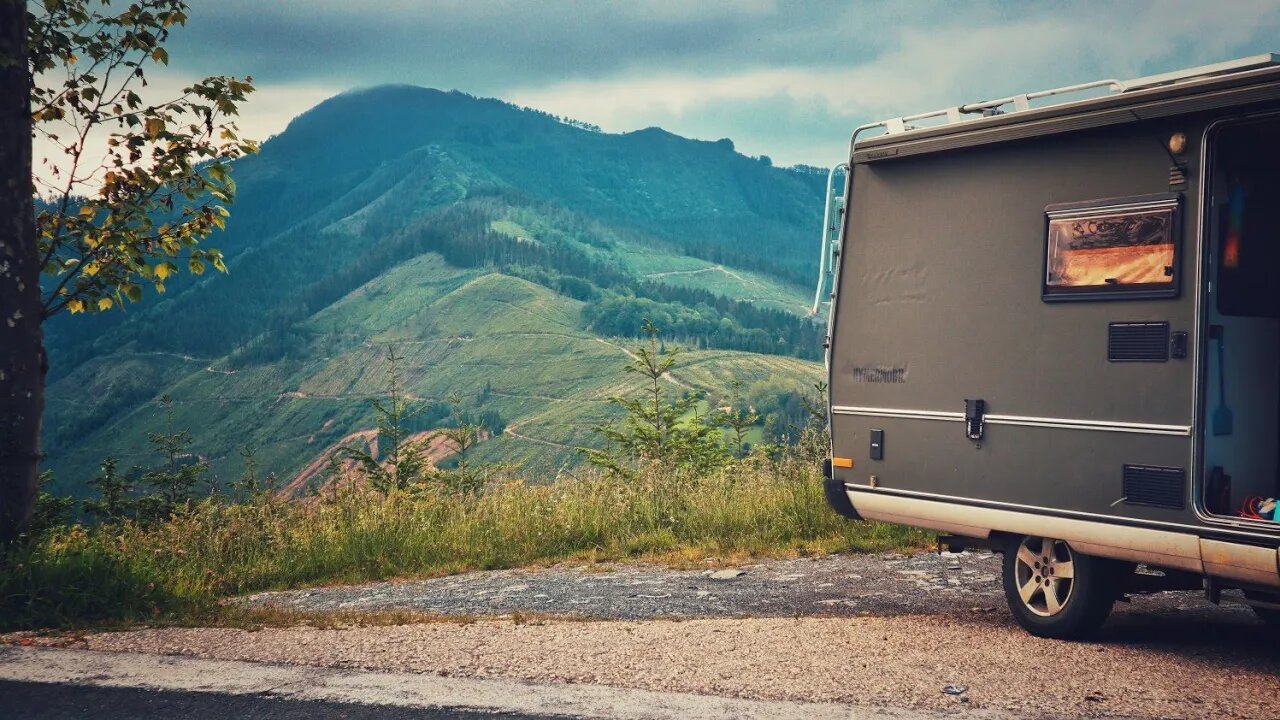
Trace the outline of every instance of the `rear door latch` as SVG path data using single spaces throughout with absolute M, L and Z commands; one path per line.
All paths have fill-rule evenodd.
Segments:
M 985 429 L 985 399 L 965 399 L 965 428 L 967 437 L 981 447 L 981 442 L 983 438 Z

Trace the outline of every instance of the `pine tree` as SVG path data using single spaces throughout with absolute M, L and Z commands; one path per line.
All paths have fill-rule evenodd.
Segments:
M 209 469 L 206 460 L 194 456 L 189 449 L 192 443 L 191 433 L 187 430 L 174 429 L 173 402 L 171 396 L 163 395 L 159 401 L 165 412 L 165 431 L 149 433 L 149 441 L 153 448 L 163 459 L 163 465 L 145 472 L 142 476 L 142 482 L 155 490 L 155 494 L 142 499 L 150 519 L 164 519 L 180 506 L 196 498 L 198 487 Z
M 744 382 L 739 379 L 734 379 L 730 381 L 731 396 L 729 404 L 717 409 L 713 416 L 712 421 L 715 425 L 728 429 L 732 435 L 734 453 L 741 457 L 747 453 L 746 434 L 760 419 L 754 407 L 744 402 L 743 394 Z
M 126 477 L 120 475 L 117 469 L 117 459 L 108 456 L 102 461 L 99 475 L 90 480 L 88 484 L 97 490 L 100 498 L 85 501 L 83 505 L 85 512 L 104 522 L 118 522 L 127 518 L 136 517 L 136 500 L 130 497 L 134 490 L 133 483 Z
M 269 473 L 264 479 L 260 474 L 259 465 L 256 457 L 257 448 L 251 444 L 246 444 L 237 450 L 243 461 L 243 470 L 240 477 L 230 482 L 232 500 L 236 502 L 255 501 L 271 497 L 278 489 L 278 479 L 274 473 Z
M 375 399 L 371 402 L 377 417 L 377 445 L 372 450 L 351 446 L 341 448 L 335 456 L 354 460 L 360 466 L 371 486 L 385 494 L 394 489 L 403 489 L 422 479 L 427 463 L 421 443 L 407 443 L 410 432 L 406 426 L 422 409 L 410 407 L 410 399 L 402 392 L 399 365 L 404 357 L 397 355 L 393 345 L 387 348 L 387 400 Z
M 447 491 L 472 496 L 479 495 L 483 489 L 486 478 L 486 468 L 473 468 L 465 454 L 484 438 L 484 428 L 480 425 L 471 422 L 461 408 L 462 396 L 455 395 L 450 398 L 452 409 L 451 424 L 431 434 L 432 439 L 439 437 L 452 446 L 454 461 L 453 468 L 433 471 L 430 475 L 430 479 L 439 484 Z
M 29 539 L 36 540 L 53 530 L 70 522 L 72 512 L 76 504 L 75 498 L 51 494 L 44 489 L 54 480 L 52 470 L 46 470 L 39 474 L 36 489 L 36 497 L 31 518 L 23 534 Z
M 645 378 L 643 391 L 635 398 L 614 397 L 609 401 L 625 411 L 621 426 L 598 426 L 594 429 L 606 440 L 605 450 L 581 448 L 589 462 L 622 477 L 635 478 L 638 466 L 651 465 L 701 474 L 723 466 L 728 457 L 718 430 L 706 422 L 697 410 L 704 396 L 701 391 L 689 391 L 671 401 L 664 385 L 671 382 L 671 369 L 675 366 L 680 350 L 660 345 L 657 327 L 646 319 L 642 328 L 649 341 L 637 349 L 633 361 L 624 368 Z

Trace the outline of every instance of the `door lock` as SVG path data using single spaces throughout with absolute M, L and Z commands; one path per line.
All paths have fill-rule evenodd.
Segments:
M 981 447 L 981 442 L 984 436 L 985 428 L 985 399 L 965 399 L 965 429 L 967 437 Z

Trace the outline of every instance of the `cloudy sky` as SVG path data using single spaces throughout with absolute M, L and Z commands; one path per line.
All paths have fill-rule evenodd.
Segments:
M 841 160 L 850 130 L 863 122 L 1015 93 L 1110 77 L 1127 78 L 1280 49 L 1280 0 L 1061 2 L 830 2 L 637 0 L 615 3 L 596 2 L 463 0 L 191 0 L 190 21 L 170 41 L 170 83 L 207 74 L 253 75 L 258 86 L 240 124 L 249 136 L 263 138 L 283 130 L 289 119 L 327 97 L 350 88 L 387 83 L 409 83 L 501 98 L 623 132 L 656 125 L 683 135 L 707 139 L 732 138 L 742 153 L 771 155 L 776 163 L 827 165 Z

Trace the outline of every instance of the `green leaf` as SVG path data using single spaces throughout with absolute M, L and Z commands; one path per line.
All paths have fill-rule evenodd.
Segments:
M 164 46 L 171 27 L 185 24 L 187 0 L 30 0 L 28 16 L 35 24 L 46 23 L 26 60 L 37 76 L 30 90 L 32 122 L 44 124 L 65 119 L 76 128 L 104 132 L 107 148 L 98 189 L 77 178 L 69 178 L 69 195 L 83 199 L 37 212 L 38 251 L 49 258 L 41 269 L 45 275 L 74 275 L 74 281 L 47 292 L 46 305 L 78 313 L 93 313 L 142 301 L 147 283 L 163 293 L 167 280 L 182 272 L 178 257 L 186 257 L 189 271 L 198 276 L 211 267 L 226 272 L 221 255 L 200 248 L 201 241 L 225 224 L 226 208 L 235 198 L 229 162 L 257 148 L 251 140 L 240 139 L 233 124 L 218 115 L 234 115 L 253 88 L 251 80 L 216 75 L 194 82 L 179 98 L 161 101 L 140 96 L 149 62 L 170 66 L 170 57 Z M 122 76 L 118 87 L 95 69 L 117 67 Z M 197 210 L 182 201 L 208 198 L 210 205 Z M 84 148 L 75 143 L 67 150 L 79 161 Z M 206 163 L 219 166 L 206 173 Z M 37 17 L 42 6 L 47 17 Z

